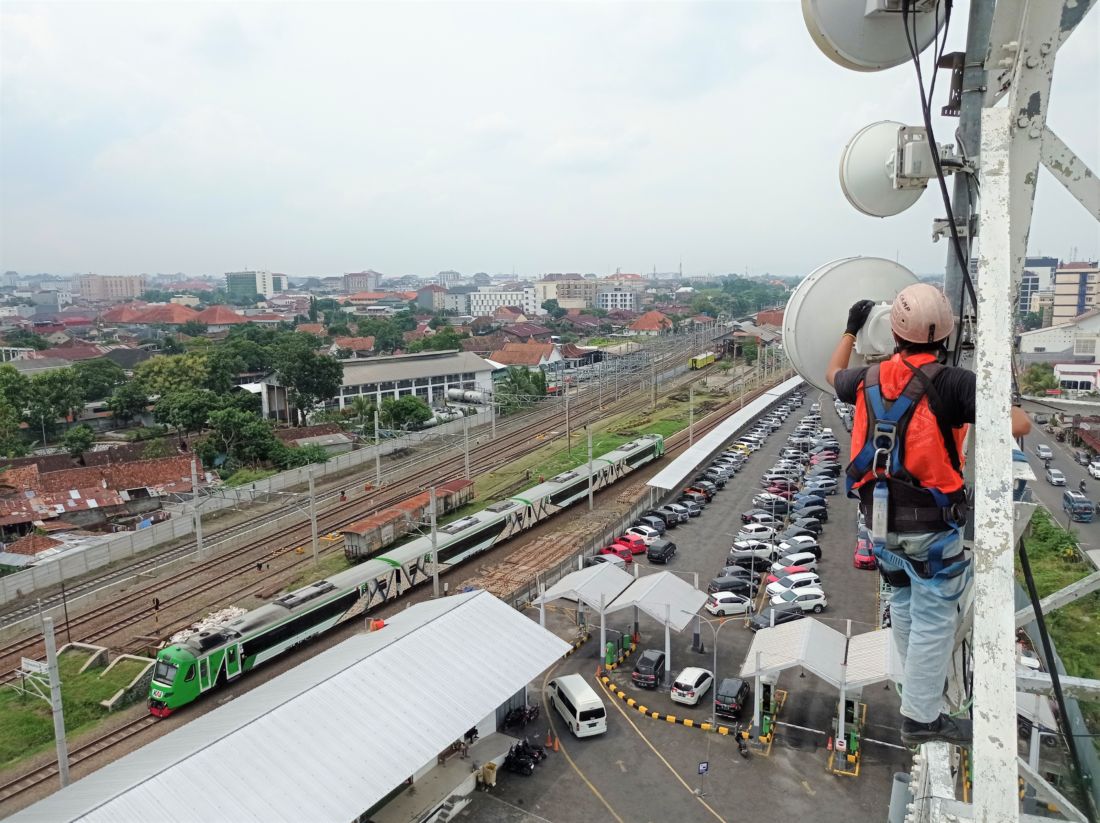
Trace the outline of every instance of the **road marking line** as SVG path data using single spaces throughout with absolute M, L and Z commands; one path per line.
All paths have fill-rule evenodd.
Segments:
M 775 725 L 796 729 L 821 735 L 827 735 L 828 732 L 781 721 L 775 721 Z
M 879 740 L 865 737 L 861 739 L 865 743 L 872 743 L 896 749 L 904 750 L 908 747 L 901 745 Z
M 560 750 L 571 767 L 588 787 L 592 793 L 596 796 L 618 823 L 626 823 L 623 819 L 614 809 L 607 800 L 587 777 L 570 756 L 565 745 L 562 741 L 554 726 L 554 722 L 549 703 L 546 697 L 546 684 L 551 675 L 559 666 L 556 665 L 547 671 L 542 684 L 543 698 L 542 703 L 547 719 L 549 728 L 553 730 L 555 737 L 559 742 Z
M 805 779 L 800 782 L 805 789 L 811 796 L 815 796 L 816 793 Z
M 718 812 L 699 796 L 695 792 L 634 722 L 618 702 L 612 701 L 616 708 L 638 735 L 692 796 L 718 820 L 722 823 L 729 823 Z M 610 695 L 607 688 L 601 680 L 597 679 L 600 688 L 604 690 L 610 700 Z

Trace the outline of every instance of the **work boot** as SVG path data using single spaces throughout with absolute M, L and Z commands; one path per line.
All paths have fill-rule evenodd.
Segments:
M 901 739 L 906 746 L 913 747 L 930 742 L 941 741 L 960 746 L 969 746 L 973 738 L 972 721 L 942 714 L 932 723 L 921 723 L 906 717 L 902 718 Z

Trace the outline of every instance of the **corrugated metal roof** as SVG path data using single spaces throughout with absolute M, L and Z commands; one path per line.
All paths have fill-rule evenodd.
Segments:
M 811 617 L 760 630 L 756 633 L 741 669 L 741 677 L 746 678 L 761 674 L 776 674 L 787 668 L 802 666 L 838 689 L 843 681 L 847 687 L 862 687 L 888 680 L 899 680 L 901 673 L 900 659 L 893 644 L 891 629 L 878 630 L 846 638 L 844 634 Z M 757 651 L 760 655 L 759 669 L 756 663 Z M 843 666 L 847 652 L 847 667 Z
M 347 386 L 448 375 L 453 374 L 487 372 L 494 368 L 484 360 L 468 351 L 425 356 L 418 355 L 387 358 L 369 358 L 358 361 L 344 361 L 343 385 Z
M 568 651 L 569 645 L 486 592 L 473 592 L 416 605 L 394 616 L 384 629 L 350 639 L 111 764 L 14 816 L 11 821 L 179 822 L 353 820 L 421 768 L 435 762 L 436 755 Z
M 536 605 L 543 603 L 549 603 L 562 598 L 581 601 L 598 613 L 601 608 L 601 594 L 603 609 L 608 606 L 633 583 L 634 579 L 632 575 L 610 564 L 603 563 L 573 572 L 563 578 L 534 601 Z
M 663 571 L 658 573 L 644 576 L 636 580 L 605 610 L 610 613 L 635 606 L 663 624 L 667 621 L 671 628 L 678 632 L 682 631 L 694 618 L 708 596 L 671 572 Z
M 713 430 L 696 442 L 675 460 L 647 482 L 647 485 L 666 490 L 674 489 L 681 484 L 688 475 L 697 471 L 697 467 L 703 463 L 740 429 L 746 427 L 754 417 L 800 385 L 803 380 L 799 377 L 793 377 L 749 403 L 744 408 L 733 414 Z
M 845 685 L 856 687 L 871 685 L 887 680 L 900 681 L 903 671 L 895 643 L 892 640 L 892 629 L 874 631 L 853 636 L 848 642 L 847 667 L 845 674 Z

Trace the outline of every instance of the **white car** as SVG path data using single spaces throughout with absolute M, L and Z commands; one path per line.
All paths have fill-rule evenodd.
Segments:
M 738 540 L 732 544 L 728 557 L 730 561 L 751 557 L 758 558 L 771 558 L 776 550 L 772 544 L 758 540 L 751 539 L 749 540 Z
M 751 540 L 768 541 L 775 537 L 777 531 L 772 527 L 757 523 L 749 523 L 741 526 L 741 529 L 734 540 L 741 541 Z
M 1049 445 L 1043 444 L 1038 444 L 1035 448 L 1035 455 L 1041 459 L 1053 459 L 1053 453 Z
M 742 594 L 720 591 L 708 595 L 708 599 L 704 607 L 711 614 L 717 616 L 725 616 L 745 614 L 750 610 L 751 604 L 750 598 Z
M 1063 473 L 1057 469 L 1051 468 L 1046 471 L 1046 479 L 1048 483 L 1054 486 L 1066 486 L 1066 479 Z
M 812 570 L 816 569 L 818 561 L 816 556 L 811 552 L 795 552 L 781 556 L 772 566 L 771 569 L 772 573 L 779 575 L 785 572 L 790 567 L 800 567 L 808 570 Z
M 696 705 L 704 694 L 712 688 L 714 677 L 710 671 L 695 667 L 689 667 L 682 670 L 672 684 L 670 695 L 671 699 L 675 702 L 688 705 Z
M 1095 479 L 1100 479 L 1100 461 L 1094 461 L 1089 463 L 1088 470 L 1088 474 Z
M 821 550 L 818 541 L 813 537 L 805 535 L 800 535 L 789 538 L 779 543 L 776 548 L 779 554 L 782 556 L 798 553 L 810 553 L 820 557 Z
M 803 572 L 786 576 L 767 586 L 766 593 L 769 597 L 773 598 L 788 590 L 797 590 L 803 588 L 816 586 L 820 589 L 821 583 L 820 577 L 814 572 Z
M 794 603 L 805 612 L 821 613 L 827 606 L 827 601 L 822 589 L 813 586 L 789 590 L 770 599 L 770 604 L 776 606 Z
M 635 536 L 641 539 L 647 547 L 651 545 L 660 538 L 660 534 L 653 528 L 646 526 L 633 526 L 625 530 L 625 534 Z

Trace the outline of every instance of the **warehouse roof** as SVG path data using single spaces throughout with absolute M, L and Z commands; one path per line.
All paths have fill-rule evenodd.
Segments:
M 666 623 L 679 633 L 695 618 L 697 610 L 707 601 L 707 595 L 671 572 L 664 571 L 636 579 L 605 611 L 612 613 L 630 607 L 637 607 L 661 623 Z
M 477 591 L 414 605 L 391 618 L 383 629 L 354 637 L 171 732 L 15 815 L 10 821 L 100 821 L 111 823 L 122 820 L 201 821 L 353 820 L 379 802 L 442 751 L 568 651 L 569 645 L 486 592 Z
M 354 361 L 343 361 L 343 385 L 348 386 L 372 383 L 395 381 L 463 373 L 489 372 L 493 369 L 485 360 L 469 352 L 431 352 L 433 353 L 390 357 L 377 357 Z
M 598 613 L 602 608 L 606 609 L 620 594 L 630 587 L 634 580 L 633 576 L 611 564 L 601 563 L 569 574 L 534 600 L 535 604 L 548 604 L 558 599 L 579 600 Z

